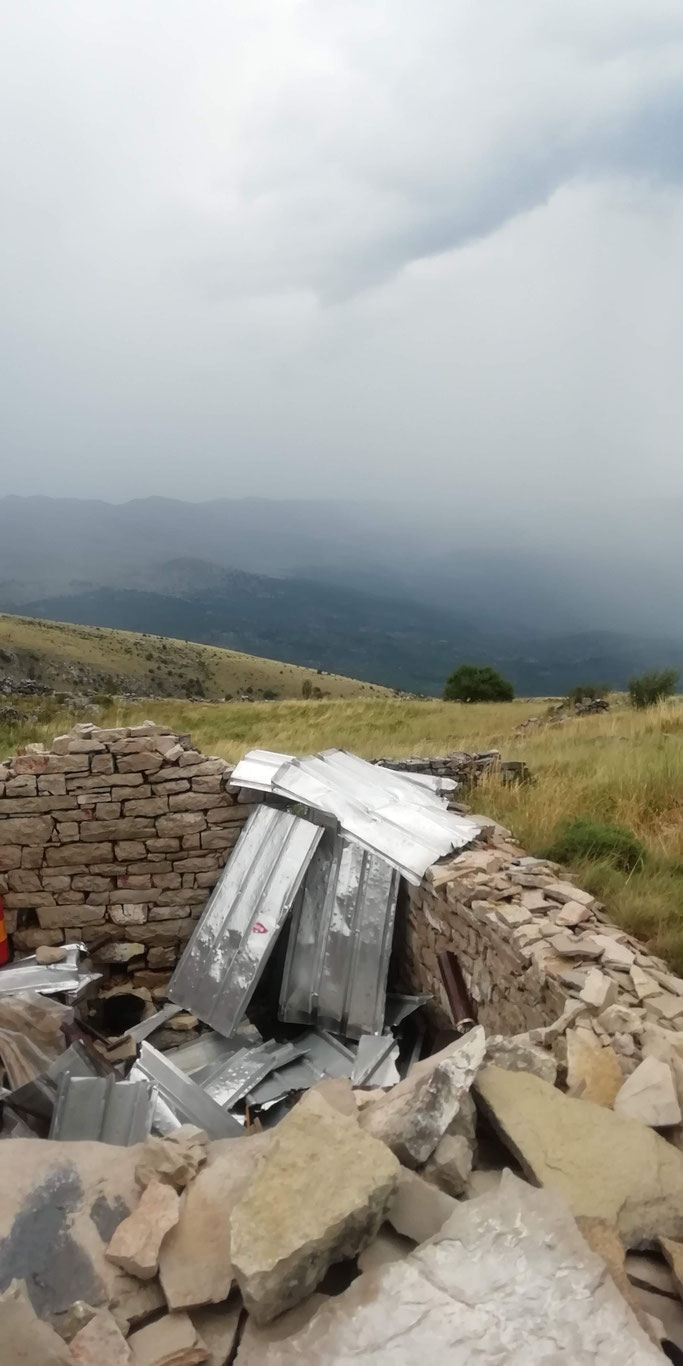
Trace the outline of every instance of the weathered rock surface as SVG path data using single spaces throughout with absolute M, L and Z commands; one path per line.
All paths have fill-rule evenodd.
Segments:
M 397 1188 L 388 1210 L 387 1219 L 397 1233 L 417 1243 L 421 1243 L 432 1237 L 441 1229 L 456 1207 L 455 1199 L 413 1171 L 401 1167 Z
M 205 1132 L 193 1125 L 182 1125 L 166 1138 L 151 1137 L 145 1142 L 135 1173 L 138 1184 L 144 1188 L 155 1180 L 168 1183 L 178 1190 L 184 1189 L 194 1178 L 207 1157 L 209 1139 Z
M 269 1134 L 220 1141 L 211 1145 L 209 1160 L 182 1196 L 179 1222 L 168 1235 L 161 1248 L 159 1262 L 160 1279 L 169 1308 L 175 1310 L 222 1303 L 228 1297 L 234 1279 L 231 1255 L 230 1218 L 234 1206 L 239 1200 L 271 1140 Z
M 598 1258 L 585 1243 L 563 1201 L 554 1192 L 534 1190 L 507 1172 L 498 1192 L 460 1205 L 437 1236 L 403 1261 L 358 1278 L 343 1294 L 323 1305 L 302 1331 L 269 1347 L 268 1366 L 292 1366 L 305 1361 L 307 1366 L 370 1366 L 412 1366 L 425 1358 L 455 1366 L 473 1366 L 478 1362 L 500 1362 L 510 1366 L 566 1360 L 576 1366 L 662 1366 L 659 1350 L 650 1342 Z
M 498 1035 L 489 1037 L 486 1044 L 486 1060 L 491 1064 L 514 1071 L 528 1071 L 540 1077 L 551 1085 L 555 1083 L 557 1072 L 557 1062 L 551 1053 L 531 1043 L 522 1037 L 506 1037 Z
M 187 1313 L 176 1313 L 168 1315 L 141 1329 L 129 1338 L 133 1366 L 200 1366 L 208 1360 L 208 1351 Z
M 630 1076 L 625 1080 L 614 1101 L 614 1109 L 617 1114 L 636 1120 L 643 1124 L 658 1128 L 681 1123 L 681 1110 L 677 1095 L 671 1068 L 666 1062 L 651 1056 L 645 1058 Z
M 0 1328 L 2 1360 L 7 1362 L 7 1366 L 21 1363 L 21 1366 L 73 1366 L 73 1360 L 65 1343 L 49 1325 L 40 1321 L 28 1297 L 25 1284 L 15 1279 L 0 1297 Z
M 62 946 L 56 946 L 42 945 L 37 947 L 35 955 L 37 965 L 47 965 L 61 962 L 65 960 L 66 956 L 66 949 Z
M 467 1187 L 473 1164 L 472 1148 L 464 1137 L 447 1134 L 440 1140 L 422 1172 L 425 1178 L 453 1197 L 461 1196 Z
M 245 1324 L 234 1366 L 268 1366 L 270 1349 L 275 1345 L 297 1335 L 316 1313 L 321 1306 L 328 1302 L 329 1296 L 316 1293 L 269 1324 L 259 1326 L 252 1317 L 248 1317 Z
M 70 1348 L 73 1362 L 81 1366 L 128 1366 L 131 1361 L 131 1352 L 112 1315 L 106 1310 L 100 1310 L 72 1339 Z
M 228 1305 L 199 1309 L 192 1312 L 190 1316 L 195 1329 L 207 1350 L 206 1366 L 225 1366 L 233 1351 L 242 1309 L 241 1302 L 237 1296 Z
M 399 1164 L 387 1149 L 349 1119 L 332 1109 L 319 1095 L 306 1095 L 273 1132 L 271 1143 L 245 1194 L 231 1216 L 231 1252 L 235 1273 L 246 1306 L 258 1323 L 266 1323 L 311 1293 L 334 1261 L 357 1255 L 375 1235 L 385 1215 L 397 1183 Z
M 567 1059 L 567 1083 L 571 1095 L 608 1107 L 612 1105 L 624 1082 L 624 1075 L 617 1055 L 609 1045 L 603 1047 L 592 1031 L 580 1029 L 569 1029 L 566 1035 Z
M 615 1224 L 626 1247 L 647 1247 L 660 1236 L 683 1238 L 683 1155 L 651 1129 L 587 1101 L 570 1098 L 530 1074 L 506 1072 L 490 1066 L 480 1072 L 475 1093 L 501 1137 L 533 1181 L 561 1192 L 575 1214 L 602 1218 Z
M 107 1249 L 107 1257 L 128 1272 L 143 1280 L 148 1280 L 155 1276 L 158 1269 L 160 1248 L 166 1235 L 179 1221 L 180 1203 L 177 1192 L 168 1184 L 154 1179 L 146 1188 L 132 1214 L 120 1223 Z
M 615 1284 L 632 1310 L 645 1333 L 653 1342 L 658 1343 L 659 1339 L 652 1327 L 648 1314 L 642 1310 L 637 1293 L 632 1286 L 627 1273 L 625 1264 L 626 1256 L 624 1247 L 614 1225 L 602 1219 L 578 1217 L 577 1224 L 582 1236 L 594 1252 L 603 1259 Z
M 665 1238 L 659 1238 L 660 1245 L 671 1271 L 675 1285 L 679 1295 L 683 1300 L 683 1243 Z
M 421 1167 L 429 1158 L 456 1115 L 462 1097 L 468 1093 L 485 1053 L 485 1038 L 483 1029 L 478 1025 L 448 1050 L 448 1056 L 439 1055 L 425 1061 L 435 1064 L 429 1069 L 418 1063 L 405 1080 L 381 1098 L 361 1111 L 359 1119 L 360 1127 L 385 1143 L 405 1166 Z
M 361 1272 L 374 1271 L 384 1266 L 403 1259 L 412 1251 L 414 1245 L 413 1241 L 395 1232 L 389 1225 L 385 1223 L 379 1231 L 376 1237 L 361 1253 L 358 1258 L 358 1266 Z

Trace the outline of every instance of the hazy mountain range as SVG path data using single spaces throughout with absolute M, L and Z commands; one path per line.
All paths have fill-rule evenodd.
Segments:
M 578 506 L 537 514 L 482 504 L 469 508 L 247 499 L 193 504 L 158 497 L 119 504 L 70 499 L 0 498 L 0 610 L 75 622 L 140 630 L 235 648 L 421 692 L 440 693 L 446 674 L 461 661 L 486 662 L 502 669 L 523 694 L 557 693 L 589 678 L 623 687 L 630 673 L 652 666 L 683 666 L 683 616 L 679 588 L 682 554 L 679 543 L 680 507 L 604 508 L 590 513 Z

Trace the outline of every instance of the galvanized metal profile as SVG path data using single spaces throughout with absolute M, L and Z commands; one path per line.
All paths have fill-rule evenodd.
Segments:
M 200 1086 L 220 1065 L 224 1064 L 238 1052 L 245 1048 L 253 1048 L 264 1042 L 255 1030 L 253 1039 L 239 1030 L 228 1040 L 213 1031 L 204 1033 L 198 1038 L 165 1052 L 165 1056 Z
M 154 1111 L 153 1128 L 164 1136 L 184 1124 L 189 1123 L 205 1130 L 211 1139 L 239 1136 L 243 1132 L 242 1127 L 234 1118 L 220 1107 L 204 1090 L 149 1043 L 143 1042 L 138 1060 L 131 1071 L 130 1077 L 155 1084 L 158 1093 Z
M 351 1079 L 353 1086 L 366 1086 L 387 1087 L 396 1084 L 400 1079 L 396 1064 L 399 1054 L 399 1048 L 393 1034 L 379 1036 L 364 1036 L 359 1040 L 357 1056 Z
M 275 1069 L 285 1066 L 301 1056 L 304 1051 L 299 1045 L 287 1042 L 282 1044 L 272 1040 L 257 1048 L 245 1048 L 226 1063 L 221 1065 L 203 1083 L 203 1088 L 222 1108 L 232 1108 Z
M 293 916 L 280 998 L 280 1018 L 288 1022 L 314 1024 L 351 1038 L 382 1032 L 387 978 L 399 881 L 398 872 L 383 859 L 327 831 L 311 863 Z
M 166 1003 L 161 1009 L 151 1016 L 125 1031 L 123 1037 L 129 1038 L 136 1042 L 142 1042 L 150 1036 L 181 1011 L 182 1007 L 173 1003 Z
M 168 989 L 169 997 L 228 1038 L 241 1020 L 285 919 L 290 910 L 323 832 L 320 826 L 284 811 L 262 805 L 252 814 L 175 971 Z
M 0 995 L 28 991 L 37 991 L 44 995 L 80 993 L 84 987 L 100 979 L 101 974 L 83 973 L 79 966 L 80 955 L 86 947 L 78 942 L 65 946 L 65 959 L 58 963 L 45 965 L 38 964 L 34 954 L 18 962 L 0 969 Z
M 291 760 L 291 755 L 268 750 L 254 749 L 249 752 L 236 766 L 230 777 L 230 786 L 236 788 L 246 788 L 263 792 L 271 792 L 273 779 L 278 769 L 284 764 Z
M 250 1104 L 271 1105 L 293 1091 L 306 1090 L 325 1079 L 351 1076 L 355 1061 L 355 1052 L 326 1032 L 309 1030 L 302 1034 L 294 1041 L 302 1051 L 302 1055 L 289 1063 L 275 1069 L 257 1086 L 247 1093 L 246 1099 Z
M 448 811 L 442 798 L 428 785 L 417 783 L 406 775 L 371 764 L 345 751 L 329 750 L 320 754 L 289 760 L 273 773 L 275 754 L 270 768 L 263 758 L 259 758 L 260 788 L 335 817 L 344 833 L 367 849 L 385 858 L 413 884 L 420 882 L 429 866 L 445 855 L 470 843 L 480 831 L 480 823 Z M 234 772 L 232 781 L 245 786 L 250 770 L 251 756 L 247 755 Z
M 128 1146 L 143 1141 L 150 1133 L 154 1104 L 154 1088 L 146 1080 L 134 1081 L 118 1081 L 113 1078 L 79 1077 L 66 1073 L 61 1078 L 49 1136 L 60 1141 L 88 1140 L 123 1146 Z

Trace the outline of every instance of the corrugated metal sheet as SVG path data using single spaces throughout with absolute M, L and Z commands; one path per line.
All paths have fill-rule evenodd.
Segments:
M 293 903 L 322 834 L 321 826 L 268 806 L 259 806 L 249 819 L 172 978 L 168 993 L 171 1000 L 187 1009 L 227 1038 L 232 1034 L 243 1015 L 280 930 Z
M 383 1026 L 386 985 L 399 880 L 397 871 L 383 859 L 327 831 L 312 860 L 293 915 L 280 999 L 280 1018 L 289 1022 L 314 1024 L 352 1038 L 381 1032 Z
M 276 754 L 270 767 L 261 756 L 258 761 L 260 790 L 269 790 L 282 797 L 306 805 L 335 817 L 344 833 L 367 849 L 382 856 L 414 884 L 419 884 L 429 866 L 444 856 L 470 843 L 482 827 L 476 822 L 448 811 L 444 802 L 430 786 L 415 782 L 406 775 L 375 766 L 343 750 L 327 750 L 318 755 L 289 760 L 272 774 Z M 255 765 L 248 754 L 234 770 L 231 781 L 236 786 L 248 786 L 247 780 Z
M 256 1048 L 245 1048 L 220 1065 L 202 1082 L 203 1089 L 222 1107 L 231 1108 L 268 1077 L 270 1073 L 302 1056 L 304 1049 L 295 1043 L 272 1040 Z
M 37 964 L 35 955 L 30 955 L 18 962 L 0 969 L 0 995 L 28 991 L 37 991 L 43 994 L 52 994 L 79 995 L 84 988 L 94 982 L 100 980 L 101 973 L 83 973 L 79 966 L 80 954 L 85 951 L 85 945 L 77 942 L 65 946 L 65 959 L 60 963 L 41 965 Z
M 149 1044 L 145 1042 L 141 1047 L 139 1058 L 129 1074 L 132 1079 L 153 1082 L 158 1092 L 154 1111 L 153 1128 L 164 1136 L 171 1133 L 182 1124 L 189 1123 L 203 1129 L 211 1139 L 239 1136 L 243 1131 L 241 1125 L 209 1096 L 188 1076 Z
M 66 1073 L 61 1078 L 49 1136 L 60 1141 L 88 1140 L 124 1146 L 128 1146 L 144 1140 L 150 1132 L 154 1105 L 154 1089 L 146 1080 L 134 1081 L 118 1081 L 113 1078 L 84 1077 Z
M 387 1087 L 392 1086 L 400 1080 L 396 1065 L 399 1054 L 399 1048 L 393 1034 L 378 1036 L 363 1036 L 359 1042 L 356 1060 L 351 1078 L 352 1086 L 366 1086 Z

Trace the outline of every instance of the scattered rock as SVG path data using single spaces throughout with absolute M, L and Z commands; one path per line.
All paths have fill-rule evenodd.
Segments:
M 617 1001 L 618 995 L 618 987 L 616 982 L 598 969 L 593 967 L 589 972 L 584 986 L 579 994 L 580 1000 L 597 1011 L 602 1011 Z
M 71 1343 L 71 1355 L 74 1362 L 81 1366 L 128 1366 L 131 1361 L 131 1352 L 125 1339 L 111 1314 L 106 1310 L 101 1310 L 76 1334 Z
M 501 1136 L 532 1181 L 559 1191 L 566 1198 L 574 1214 L 602 1218 L 615 1223 L 626 1246 L 636 1248 L 647 1246 L 659 1236 L 678 1238 L 683 1236 L 683 1155 L 651 1129 L 590 1102 L 568 1097 L 531 1074 L 513 1073 L 489 1066 L 479 1073 L 475 1093 Z
M 317 1095 L 308 1095 L 280 1123 L 252 1183 L 231 1216 L 231 1249 L 235 1274 L 247 1308 L 259 1323 L 267 1322 L 311 1293 L 334 1261 L 357 1255 L 375 1235 L 385 1215 L 397 1183 L 399 1166 L 392 1154 L 353 1121 L 334 1111 Z
M 465 1137 L 446 1134 L 440 1141 L 423 1170 L 425 1179 L 435 1184 L 442 1190 L 454 1197 L 461 1195 L 467 1187 L 473 1164 L 473 1155 L 471 1147 Z
M 579 1217 L 577 1223 L 579 1230 L 591 1249 L 604 1261 L 616 1286 L 632 1310 L 644 1331 L 652 1341 L 658 1344 L 659 1338 L 651 1326 L 649 1315 L 641 1307 L 637 1294 L 634 1290 L 628 1277 L 625 1264 L 626 1253 L 615 1226 L 607 1221 L 595 1218 Z
M 320 1307 L 328 1302 L 329 1297 L 316 1292 L 306 1300 L 278 1318 L 270 1324 L 258 1326 L 253 1318 L 248 1317 L 245 1324 L 234 1366 L 267 1366 L 270 1359 L 270 1352 L 274 1345 L 285 1341 L 299 1332 L 317 1312 Z M 301 1366 L 306 1366 L 302 1359 Z
M 683 1243 L 665 1238 L 660 1238 L 659 1241 L 662 1251 L 671 1270 L 674 1283 L 679 1296 L 683 1299 Z
M 195 1329 L 208 1351 L 206 1366 L 224 1366 L 231 1358 L 235 1343 L 242 1310 L 242 1304 L 236 1296 L 233 1304 L 216 1307 L 205 1308 L 193 1311 L 190 1316 Z
M 234 1206 L 240 1199 L 258 1164 L 271 1141 L 270 1134 L 218 1141 L 211 1145 L 209 1160 L 186 1190 L 181 1201 L 179 1222 L 163 1242 L 159 1259 L 160 1280 L 170 1310 L 194 1308 L 207 1304 L 220 1304 L 228 1298 L 234 1279 L 231 1256 L 230 1217 Z
M 630 1076 L 625 1080 L 614 1101 L 615 1113 L 654 1127 L 664 1127 L 680 1123 L 682 1116 L 671 1070 L 666 1062 L 651 1056 L 645 1058 Z
M 74 1302 L 65 1313 L 52 1316 L 51 1322 L 55 1330 L 64 1341 L 68 1343 L 84 1328 L 99 1311 L 84 1301 L 79 1300 Z
M 151 1279 L 157 1274 L 161 1244 L 165 1236 L 178 1223 L 180 1207 L 179 1197 L 172 1186 L 154 1179 L 145 1189 L 134 1212 L 119 1225 L 107 1249 L 107 1257 L 128 1272 L 143 1280 Z
M 554 912 L 552 917 L 555 924 L 565 927 L 574 927 L 590 918 L 592 914 L 590 907 L 577 901 L 570 901 L 563 904 L 560 910 Z
M 36 964 L 43 966 L 63 962 L 66 958 L 66 949 L 62 946 L 57 946 L 41 945 L 36 948 L 35 954 Z
M 361 1128 L 384 1142 L 405 1166 L 421 1167 L 430 1156 L 456 1115 L 461 1099 L 469 1090 L 485 1054 L 485 1036 L 481 1026 L 477 1026 L 450 1048 L 448 1056 L 438 1055 L 425 1061 L 435 1064 L 426 1072 L 419 1063 L 404 1081 L 374 1103 L 363 1108 L 359 1120 Z
M 209 1140 L 205 1132 L 193 1125 L 182 1125 L 166 1138 L 150 1137 L 144 1145 L 140 1159 L 135 1170 L 136 1181 L 144 1188 L 154 1181 L 166 1182 L 180 1191 L 193 1180 L 199 1169 L 206 1160 Z
M 498 1035 L 488 1038 L 486 1046 L 486 1061 L 494 1065 L 513 1071 L 528 1071 L 540 1077 L 551 1085 L 555 1083 L 557 1074 L 557 1064 L 552 1054 L 544 1049 L 529 1042 L 527 1036 L 513 1036 L 508 1038 Z
M 567 1082 L 570 1094 L 606 1107 L 612 1105 L 624 1081 L 624 1075 L 617 1055 L 610 1046 L 602 1046 L 592 1031 L 574 1028 L 568 1031 L 566 1036 L 567 1054 Z
M 416 1243 L 422 1243 L 437 1233 L 455 1209 L 456 1202 L 453 1198 L 411 1170 L 401 1168 L 396 1192 L 388 1210 L 387 1219 L 396 1232 Z
M 385 1224 L 381 1228 L 376 1237 L 361 1253 L 358 1258 L 358 1266 L 361 1272 L 377 1270 L 396 1261 L 401 1260 L 411 1252 L 414 1245 L 411 1240 L 394 1232 L 389 1225 Z
M 202 1366 L 207 1360 L 209 1354 L 190 1318 L 184 1313 L 173 1313 L 164 1317 L 134 1333 L 129 1340 L 133 1366 Z
M 2 1354 L 8 1366 L 21 1363 L 21 1366 L 73 1366 L 73 1360 L 68 1348 L 62 1339 L 49 1324 L 40 1321 L 29 1299 L 24 1282 L 14 1280 L 0 1297 L 0 1326 L 2 1334 Z

